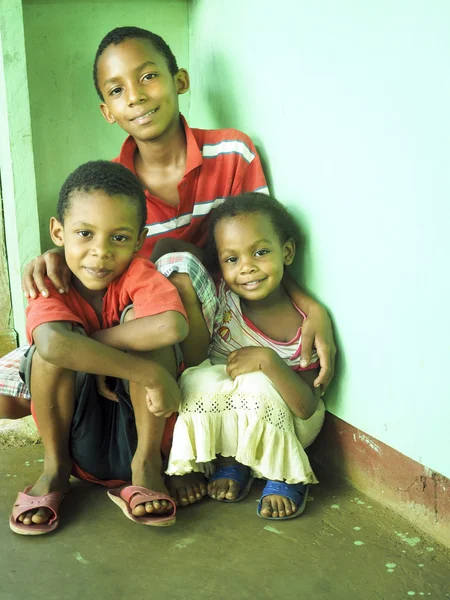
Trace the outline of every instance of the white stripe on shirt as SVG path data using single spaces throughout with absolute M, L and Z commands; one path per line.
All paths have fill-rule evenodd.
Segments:
M 210 158 L 223 154 L 236 153 L 241 155 L 248 163 L 252 162 L 256 155 L 248 148 L 244 142 L 237 140 L 229 140 L 214 144 L 206 144 L 203 146 L 202 153 L 203 157 Z
M 195 203 L 194 205 L 193 212 L 184 214 L 164 222 L 160 223 L 147 224 L 146 226 L 148 230 L 146 237 L 152 237 L 156 235 L 160 235 L 186 226 L 190 224 L 193 218 L 203 217 L 209 214 L 212 209 L 217 207 L 225 201 L 225 197 L 220 197 L 210 201 Z M 262 187 L 253 191 L 268 194 L 269 192 L 267 187 Z

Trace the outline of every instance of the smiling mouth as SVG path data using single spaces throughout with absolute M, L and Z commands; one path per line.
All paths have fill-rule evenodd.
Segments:
M 133 118 L 131 121 L 139 124 L 148 122 L 153 114 L 159 109 L 157 108 L 156 108 L 149 111 L 142 115 Z
M 111 270 L 103 269 L 99 269 L 87 267 L 84 267 L 85 271 L 92 277 L 96 279 L 102 279 L 109 275 L 112 271 Z
M 255 287 L 265 280 L 265 278 L 263 279 L 256 280 L 249 282 L 239 284 L 244 287 L 250 288 Z

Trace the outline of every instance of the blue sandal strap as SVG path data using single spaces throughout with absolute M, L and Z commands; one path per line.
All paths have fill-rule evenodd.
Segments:
M 248 466 L 240 464 L 234 464 L 236 465 L 223 466 L 219 467 L 209 479 L 210 482 L 220 479 L 229 479 L 239 484 L 240 488 L 239 496 L 234 500 L 224 500 L 225 503 L 229 503 L 238 502 L 244 499 L 249 493 L 253 483 L 254 479 Z
M 220 479 L 229 479 L 238 483 L 242 487 L 247 481 L 250 474 L 250 468 L 244 465 L 239 464 L 237 465 L 222 466 L 217 469 L 209 479 L 210 482 Z
M 272 495 L 280 495 L 289 499 L 298 506 L 302 503 L 303 496 L 307 493 L 308 485 L 303 483 L 289 484 L 283 482 L 268 480 L 266 485 L 261 494 L 261 501 L 265 496 Z

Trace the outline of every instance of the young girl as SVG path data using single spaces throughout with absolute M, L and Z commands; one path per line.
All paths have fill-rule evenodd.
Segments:
M 319 389 L 312 386 L 320 363 L 315 352 L 309 367 L 300 368 L 301 329 L 306 316 L 292 301 L 281 284 L 285 268 L 293 262 L 299 235 L 295 222 L 284 207 L 272 197 L 263 194 L 250 193 L 228 199 L 212 213 L 210 224 L 210 254 L 216 257 L 222 278 L 218 285 L 219 311 L 208 359 L 198 366 L 186 370 L 181 377 L 182 404 L 174 432 L 173 444 L 167 470 L 167 474 L 182 474 L 193 471 L 211 472 L 212 460 L 216 468 L 208 483 L 208 494 L 219 501 L 234 502 L 242 499 L 248 494 L 254 477 L 268 479 L 258 507 L 258 515 L 272 519 L 285 519 L 299 516 L 305 507 L 309 484 L 317 482 L 304 449 L 314 440 L 322 427 L 325 411 Z

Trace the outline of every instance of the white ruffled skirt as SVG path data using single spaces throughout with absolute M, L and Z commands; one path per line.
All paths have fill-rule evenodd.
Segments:
M 318 483 L 304 449 L 313 442 L 323 425 L 325 408 L 321 399 L 315 413 L 307 420 L 300 419 L 292 413 L 270 380 L 261 372 L 248 373 L 233 380 L 226 374 L 226 365 L 213 365 L 208 358 L 201 365 L 187 369 L 180 378 L 182 402 L 174 431 L 173 443 L 166 472 L 170 475 L 182 475 L 193 471 L 210 472 L 209 467 L 218 454 L 235 457 L 238 462 L 250 467 L 254 477 L 285 481 L 289 483 Z

